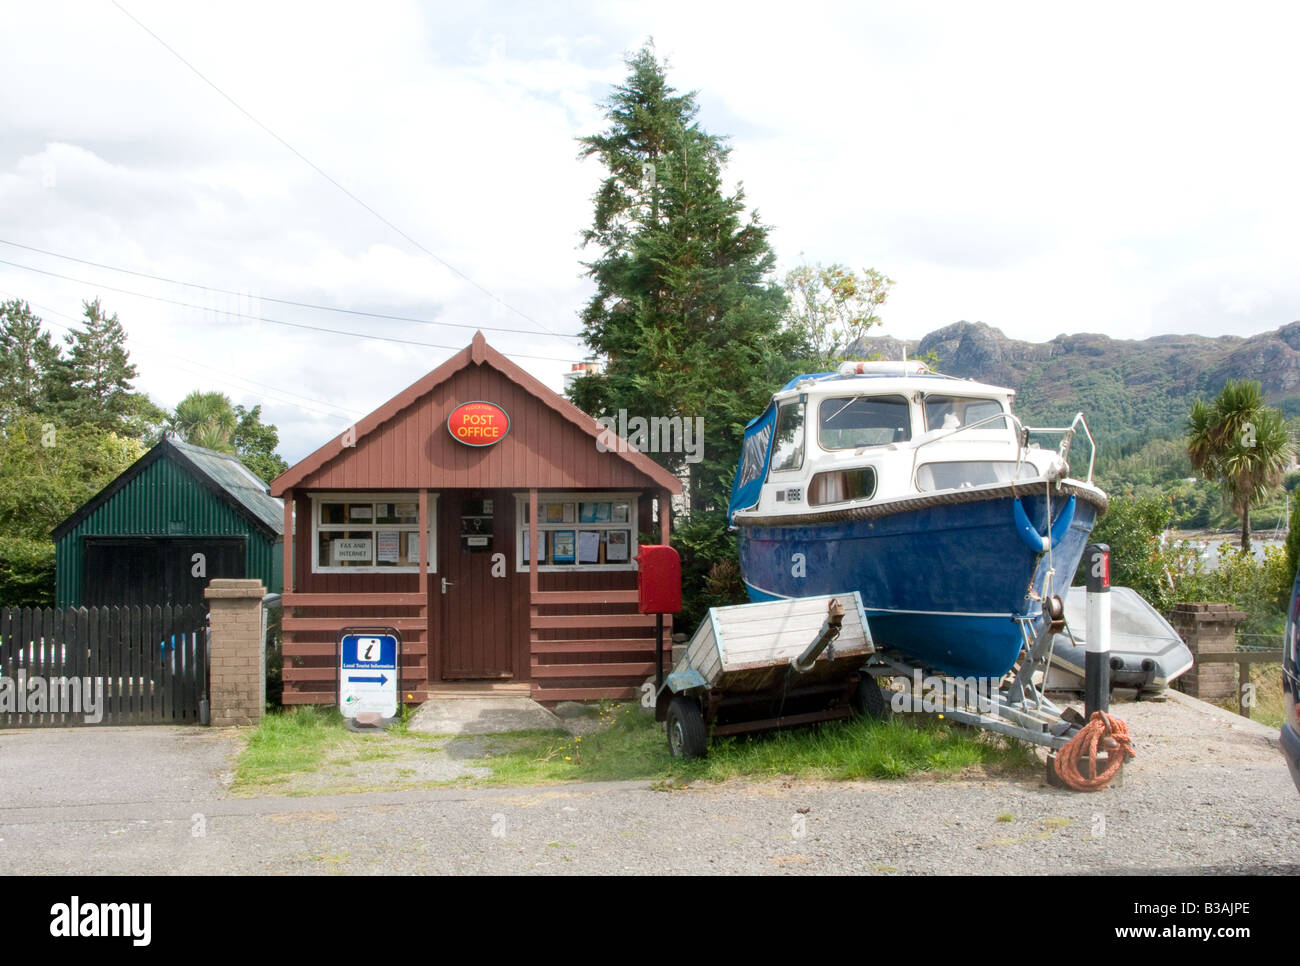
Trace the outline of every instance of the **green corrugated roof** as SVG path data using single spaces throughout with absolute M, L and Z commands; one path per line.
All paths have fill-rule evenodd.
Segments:
M 283 504 L 280 499 L 270 496 L 268 485 L 244 466 L 235 455 L 205 449 L 173 438 L 165 440 L 188 457 L 196 467 L 246 509 L 278 534 L 283 533 Z
M 52 531 L 52 537 L 56 542 L 111 499 L 146 468 L 162 457 L 166 457 L 197 477 L 201 484 L 229 502 L 236 511 L 275 536 L 283 535 L 283 503 L 269 494 L 267 484 L 246 468 L 236 456 L 195 446 L 167 435 L 162 440 L 98 494 Z

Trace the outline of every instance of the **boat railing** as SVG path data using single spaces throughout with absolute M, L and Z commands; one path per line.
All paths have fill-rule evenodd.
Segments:
M 1086 482 L 1092 485 L 1096 451 L 1095 440 L 1090 431 L 1082 412 L 1077 412 L 1069 427 L 1026 427 L 1022 425 L 1023 439 L 1027 440 L 1029 433 L 1057 433 L 1062 434 L 1062 440 L 1058 450 L 1062 460 L 1067 463 L 1077 429 L 1081 427 L 1090 445 L 1089 466 Z
M 1080 425 L 1090 444 L 1089 465 L 1087 483 L 1092 484 L 1096 450 L 1095 441 L 1087 425 L 1082 412 L 1078 412 L 1069 427 L 1028 427 L 1012 413 L 1000 412 L 939 434 L 918 443 L 913 449 L 913 461 L 911 473 L 912 486 L 917 487 L 917 461 L 920 449 L 931 444 L 996 421 L 1010 421 L 1018 431 L 1021 446 L 1016 468 L 1017 479 L 1024 460 L 1029 433 L 1060 433 L 1063 437 L 1058 451 L 1063 461 L 1067 462 L 1075 433 Z

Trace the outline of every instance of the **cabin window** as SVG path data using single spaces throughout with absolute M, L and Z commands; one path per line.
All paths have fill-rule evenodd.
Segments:
M 352 572 L 419 572 L 419 501 L 416 493 L 397 493 L 385 495 L 365 494 L 354 496 L 342 494 L 313 494 L 314 541 L 312 568 L 313 573 Z M 431 496 L 428 517 L 430 529 L 426 547 L 430 559 L 429 572 L 436 572 L 436 551 L 433 536 L 436 532 L 436 496 Z
M 1017 463 L 1013 461 L 949 461 L 922 464 L 917 471 L 917 487 L 922 491 L 943 490 L 1011 482 L 1016 479 L 1028 479 L 1037 475 L 1033 464 L 1022 463 L 1017 477 Z
M 804 449 L 804 403 L 802 398 L 781 404 L 778 409 L 771 461 L 771 469 L 777 471 L 798 469 L 802 466 Z
M 756 480 L 762 475 L 768 447 L 772 434 L 772 424 L 770 423 L 760 430 L 745 438 L 744 442 L 738 486 L 742 488 Z
M 540 572 L 553 571 L 634 570 L 638 546 L 637 531 L 638 512 L 637 495 L 628 493 L 617 494 L 598 492 L 538 493 L 538 559 Z M 516 570 L 523 573 L 529 570 L 530 547 L 529 502 L 527 494 L 516 494 L 517 511 Z
M 924 404 L 926 431 L 960 428 L 1003 413 L 1002 404 L 997 400 L 938 395 L 926 395 Z M 1007 420 L 992 419 L 980 427 L 993 430 L 1005 428 Z
M 909 440 L 911 436 L 909 404 L 903 396 L 854 396 L 823 398 L 819 408 L 819 443 L 826 450 L 849 449 L 886 445 Z
M 857 468 L 818 473 L 814 475 L 808 488 L 808 501 L 810 506 L 818 506 L 872 498 L 876 492 L 876 473 L 873 467 L 861 467 Z

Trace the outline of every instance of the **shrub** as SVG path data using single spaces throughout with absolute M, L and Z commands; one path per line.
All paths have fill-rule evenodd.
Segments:
M 52 607 L 55 599 L 55 548 L 52 542 L 19 537 L 0 537 L 0 607 Z
M 676 617 L 676 626 L 688 634 L 693 632 L 712 606 L 722 606 L 743 602 L 745 597 L 738 564 L 738 553 L 734 536 L 727 532 L 726 512 L 696 512 L 675 527 L 671 541 L 681 557 L 682 569 L 683 611 Z

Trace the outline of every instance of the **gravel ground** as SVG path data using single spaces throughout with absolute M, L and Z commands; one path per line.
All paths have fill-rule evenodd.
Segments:
M 165 728 L 0 733 L 0 873 L 343 873 L 847 873 L 890 874 L 1140 872 L 1300 872 L 1300 800 L 1277 749 L 1275 732 L 1180 696 L 1164 703 L 1121 704 L 1114 709 L 1129 722 L 1139 752 L 1120 785 L 1092 795 L 1057 790 L 1038 780 L 912 778 L 893 782 L 740 781 L 662 791 L 643 781 L 507 789 L 473 788 L 288 798 L 235 799 L 224 790 L 238 734 Z

